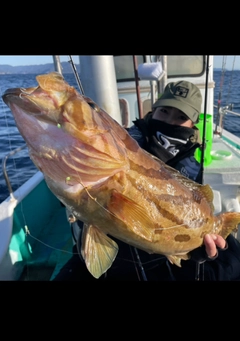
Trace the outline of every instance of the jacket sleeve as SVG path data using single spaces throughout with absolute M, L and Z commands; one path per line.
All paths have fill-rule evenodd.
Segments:
M 204 245 L 190 252 L 191 259 L 195 261 L 196 262 L 201 263 L 205 262 L 208 258 L 208 257 L 205 250 L 205 246 Z

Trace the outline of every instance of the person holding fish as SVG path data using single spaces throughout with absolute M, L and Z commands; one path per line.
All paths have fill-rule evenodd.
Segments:
M 187 178 L 201 184 L 201 166 L 194 156 L 195 151 L 201 144 L 199 131 L 195 125 L 198 121 L 201 109 L 202 99 L 201 93 L 197 86 L 187 81 L 167 84 L 163 94 L 153 105 L 152 110 L 142 119 L 134 120 L 134 125 L 126 129 L 131 137 L 137 141 L 140 147 L 175 169 Z M 119 247 L 117 256 L 112 265 L 98 280 L 139 280 L 156 281 L 161 280 L 165 281 L 180 280 L 240 280 L 240 244 L 231 234 L 225 239 L 217 234 L 208 233 L 204 236 L 203 245 L 190 252 L 190 259 L 181 262 L 181 267 L 172 264 L 168 257 L 160 254 L 146 252 L 139 248 L 135 248 L 112 236 Z M 80 251 L 82 245 L 83 223 L 79 219 L 72 224 L 74 237 L 76 244 L 73 249 L 74 255 L 60 271 L 55 280 L 95 280 L 86 267 Z
M 180 172 L 184 176 L 201 184 L 201 166 L 194 156 L 196 149 L 201 146 L 201 141 L 198 128 L 194 125 L 198 122 L 201 110 L 202 98 L 199 88 L 194 84 L 187 81 L 180 81 L 175 83 L 173 82 L 167 84 L 163 93 L 159 99 L 153 104 L 152 111 L 147 114 L 143 119 L 138 119 L 134 121 L 134 125 L 127 129 L 129 133 L 138 143 L 141 147 L 149 152 Z M 210 234 L 206 234 L 204 238 L 204 246 L 191 252 L 192 261 L 196 262 L 196 267 L 195 278 L 199 279 L 200 264 L 205 264 L 205 278 L 207 273 L 207 279 L 219 279 L 215 275 L 218 271 L 218 277 L 225 279 L 236 279 L 240 280 L 240 243 L 230 234 L 226 241 L 221 235 Z M 176 267 L 169 263 L 168 266 L 173 278 L 180 279 L 193 279 L 194 265 L 190 262 L 183 262 L 182 268 Z M 222 261 L 219 265 L 216 261 L 219 257 Z M 212 261 L 216 260 L 211 263 L 205 261 Z
M 203 278 L 207 280 L 240 280 L 240 244 L 231 234 L 240 223 L 240 212 L 223 212 L 216 216 L 213 211 L 213 194 L 209 185 L 201 185 L 201 166 L 194 158 L 195 149 L 201 145 L 198 130 L 195 126 L 201 110 L 202 97 L 198 87 L 186 81 L 167 84 L 163 94 L 154 104 L 152 110 L 142 119 L 134 121 L 134 125 L 127 130 L 96 104 L 92 99 L 78 93 L 76 89 L 68 84 L 58 72 L 36 76 L 38 87 L 7 89 L 2 97 L 12 112 L 17 126 L 28 146 L 30 156 L 35 165 L 43 173 L 47 186 L 66 208 L 76 243 L 73 248 L 73 256 L 60 271 L 54 280 L 193 280 Z

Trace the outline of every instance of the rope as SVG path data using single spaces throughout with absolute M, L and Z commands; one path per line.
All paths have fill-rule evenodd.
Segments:
M 227 109 L 229 112 L 229 109 L 232 110 L 232 105 L 229 105 L 229 99 L 231 91 L 232 85 L 234 67 L 236 56 L 234 56 L 232 67 L 231 75 L 229 83 L 228 92 L 226 101 L 226 105 L 225 107 L 221 107 L 221 100 L 223 84 L 224 79 L 224 75 L 226 71 L 226 64 L 227 56 L 223 56 L 222 67 L 222 73 L 220 83 L 219 96 L 217 110 L 216 123 L 215 127 L 214 134 L 219 134 L 221 137 L 224 124 L 225 116 Z M 217 128 L 219 127 L 220 129 Z
M 236 56 L 234 56 L 232 67 L 231 75 L 229 83 L 228 92 L 226 102 L 226 108 L 228 108 L 230 102 L 229 98 L 231 93 L 232 83 L 234 67 Z M 223 129 L 224 125 L 225 117 L 225 115 L 221 115 L 219 124 L 222 129 Z M 232 106 L 229 107 L 232 109 Z
M 215 127 L 214 134 L 218 134 L 218 128 L 220 121 L 220 111 L 221 103 L 222 91 L 224 79 L 224 75 L 226 70 L 226 61 L 227 57 L 225 56 L 223 56 L 222 63 L 222 72 L 220 81 L 219 94 L 217 110 L 216 123 Z
M 234 67 L 236 56 L 234 56 L 232 68 L 231 76 L 229 84 L 228 94 L 227 96 L 226 105 L 228 105 L 229 99 L 231 92 L 232 82 Z
M 222 72 L 220 81 L 219 94 L 218 107 L 220 107 L 221 103 L 221 98 L 223 86 L 224 81 L 224 77 L 226 70 L 226 64 L 227 56 L 223 56 L 222 65 Z
M 233 75 L 235 60 L 236 56 L 234 56 L 232 68 L 230 81 L 229 82 L 228 92 L 226 102 L 226 107 L 228 107 L 229 102 L 230 104 L 229 96 L 230 98 L 232 83 Z M 225 116 L 224 114 L 221 119 L 221 125 L 220 123 L 222 130 L 224 126 Z

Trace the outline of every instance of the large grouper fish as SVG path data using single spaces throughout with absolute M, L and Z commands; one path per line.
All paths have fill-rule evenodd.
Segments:
M 30 156 L 36 166 L 44 175 L 46 182 L 50 189 L 76 218 L 84 222 L 80 251 L 89 271 L 97 279 L 110 268 L 118 252 L 118 246 L 111 236 L 146 252 L 165 255 L 173 263 L 181 267 L 181 260 L 189 259 L 189 252 L 203 244 L 203 236 L 208 233 L 220 234 L 224 239 L 240 224 L 240 213 L 227 212 L 214 216 L 213 193 L 209 185 L 200 185 L 191 181 L 142 149 L 123 127 L 89 98 L 78 93 L 76 89 L 68 84 L 58 72 L 36 76 L 38 86 L 25 89 L 21 88 L 7 89 L 2 98 L 13 113 L 19 131 L 27 143 Z

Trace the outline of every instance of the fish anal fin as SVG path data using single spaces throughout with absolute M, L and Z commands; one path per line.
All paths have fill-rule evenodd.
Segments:
M 118 246 L 115 241 L 114 241 L 105 234 L 97 227 L 93 225 L 89 224 L 84 224 L 81 242 L 81 254 L 85 261 L 86 266 L 89 272 L 97 279 L 109 269 L 114 261 L 118 252 Z
M 168 255 L 166 256 L 169 261 L 173 264 L 178 265 L 176 266 L 181 267 L 181 262 L 182 258 L 184 260 L 188 260 L 190 258 L 189 254 L 185 253 L 187 254 L 172 255 Z
M 145 209 L 129 198 L 116 191 L 113 191 L 111 197 L 110 201 L 108 205 L 108 209 L 119 219 L 127 225 L 128 229 L 133 231 L 133 233 L 149 241 L 152 241 L 154 231 L 155 227 L 151 219 L 147 214 Z

